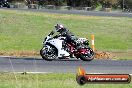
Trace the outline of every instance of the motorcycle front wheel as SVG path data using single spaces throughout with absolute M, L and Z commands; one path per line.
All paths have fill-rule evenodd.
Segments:
M 49 61 L 51 61 L 57 58 L 57 51 L 55 47 L 50 46 L 48 47 L 47 46 L 43 47 L 40 51 L 40 54 L 43 59 Z

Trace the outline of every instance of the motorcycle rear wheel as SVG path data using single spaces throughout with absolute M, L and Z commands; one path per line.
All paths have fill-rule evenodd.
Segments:
M 92 49 L 90 48 L 89 47 L 90 53 L 88 54 L 81 54 L 79 58 L 84 61 L 90 61 L 94 59 L 94 55 L 95 55 Z
M 40 54 L 43 59 L 49 61 L 51 61 L 57 58 L 57 52 L 56 48 L 55 48 L 51 46 L 50 45 L 50 49 L 47 51 L 46 47 L 44 47 L 40 50 Z

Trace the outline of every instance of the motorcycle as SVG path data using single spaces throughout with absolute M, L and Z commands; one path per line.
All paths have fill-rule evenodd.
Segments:
M 68 43 L 64 40 L 66 40 L 66 37 L 61 36 L 57 37 L 53 36 L 55 37 L 51 37 L 52 34 L 50 34 L 52 33 L 48 34 L 46 38 L 45 38 L 43 42 L 43 46 L 41 50 L 40 49 L 40 54 L 43 59 L 49 61 L 51 61 L 58 58 L 61 59 L 68 59 L 77 57 L 75 58 L 80 59 L 84 61 L 90 61 L 94 59 L 94 54 L 93 50 L 89 47 L 89 43 L 87 39 L 85 38 L 78 38 L 77 43 L 82 45 L 81 46 L 81 48 L 80 46 L 77 50 L 74 43 L 73 45 L 72 41 L 71 43 Z

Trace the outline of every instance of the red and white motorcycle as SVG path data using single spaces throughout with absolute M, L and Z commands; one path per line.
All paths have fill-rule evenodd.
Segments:
M 80 59 L 84 61 L 90 61 L 94 59 L 94 53 L 93 51 L 89 46 L 88 40 L 85 38 L 80 38 L 76 41 L 80 44 L 81 44 L 81 47 L 78 49 L 76 49 L 75 45 L 72 43 L 68 43 L 65 41 L 65 37 L 60 37 L 54 38 L 56 37 L 51 37 L 51 33 L 44 39 L 43 44 L 43 46 L 41 50 L 40 51 L 40 55 L 41 55 L 43 59 L 50 61 L 54 60 L 55 59 L 66 59 L 75 58 Z

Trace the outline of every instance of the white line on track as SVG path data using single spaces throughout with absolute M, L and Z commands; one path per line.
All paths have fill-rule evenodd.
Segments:
M 17 73 L 21 73 L 34 74 L 42 74 L 51 73 L 55 73 L 53 72 L 14 72 Z M 111 74 L 109 73 L 86 73 L 89 74 Z M 9 72 L 9 73 L 11 73 L 13 72 Z M 130 74 L 128 75 L 132 75 L 132 74 Z M 8 73 L 8 72 L 4 72 L 7 73 Z

